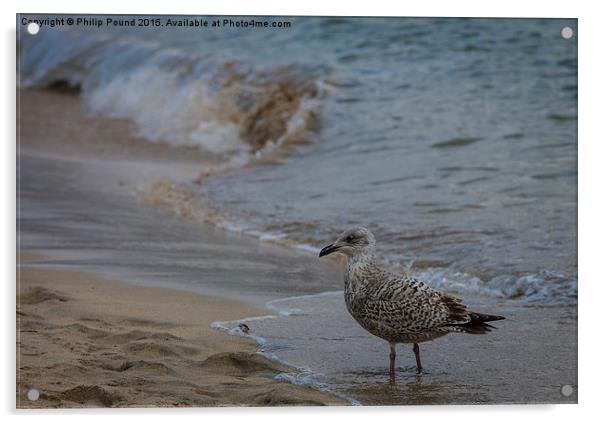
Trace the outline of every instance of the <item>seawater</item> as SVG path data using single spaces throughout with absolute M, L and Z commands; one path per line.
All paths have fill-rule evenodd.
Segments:
M 540 303 L 575 303 L 577 294 L 576 221 L 577 200 L 577 26 L 575 20 L 538 19 L 322 18 L 295 17 L 287 29 L 233 28 L 201 32 L 185 28 L 132 28 L 44 29 L 35 38 L 19 33 L 19 80 L 22 87 L 51 87 L 65 84 L 81 92 L 91 113 L 130 119 L 149 142 L 195 146 L 220 155 L 234 167 L 206 178 L 195 190 L 229 212 L 234 227 L 269 238 L 287 239 L 317 249 L 350 225 L 366 225 L 376 234 L 380 254 L 388 264 L 406 269 L 434 285 L 454 291 L 467 291 Z M 294 145 L 284 160 L 241 167 L 284 145 Z M 575 36 L 567 41 L 559 33 L 564 26 L 572 26 Z
M 421 354 L 425 369 L 421 375 L 416 375 L 411 344 L 398 344 L 397 349 L 397 376 L 395 385 L 390 383 L 388 373 L 389 344 L 365 332 L 346 312 L 342 290 L 310 295 L 294 296 L 271 301 L 266 304 L 273 314 L 230 322 L 217 322 L 214 326 L 236 336 L 249 337 L 257 342 L 262 354 L 288 365 L 297 366 L 297 370 L 282 374 L 278 378 L 299 384 L 311 386 L 340 395 L 354 405 L 419 404 L 532 403 L 565 402 L 560 392 L 561 381 L 576 383 L 576 371 L 568 363 L 575 358 L 575 347 L 569 342 L 557 343 L 559 339 L 574 339 L 576 335 L 576 316 L 571 306 L 565 306 L 534 309 L 509 300 L 499 301 L 475 297 L 467 298 L 467 302 L 474 309 L 494 309 L 510 318 L 484 336 L 452 335 L 421 345 Z M 237 328 L 239 323 L 246 323 L 251 330 L 245 334 Z M 519 340 L 520 348 L 516 343 L 508 342 L 509 338 Z

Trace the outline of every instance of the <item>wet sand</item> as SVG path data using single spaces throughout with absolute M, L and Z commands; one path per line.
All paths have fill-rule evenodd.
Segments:
M 204 248 L 199 257 L 189 257 L 189 265 L 199 260 L 205 268 L 190 269 L 185 275 L 168 275 L 170 269 L 190 267 L 172 262 L 188 233 L 191 246 L 197 243 L 196 225 L 176 219 L 171 213 L 159 213 L 139 199 L 139 192 L 155 179 L 189 180 L 218 159 L 185 148 L 174 149 L 135 138 L 124 121 L 86 117 L 78 97 L 63 93 L 24 90 L 20 92 L 21 123 L 18 179 L 19 185 L 19 252 L 17 314 L 17 408 L 75 407 L 238 406 L 317 405 L 344 405 L 348 402 L 332 394 L 274 379 L 279 373 L 296 371 L 258 353 L 259 349 L 253 341 L 210 328 L 211 322 L 267 314 L 262 308 L 265 292 L 251 299 L 243 292 L 228 297 L 247 298 L 246 303 L 225 297 L 220 281 L 239 277 L 244 268 L 238 272 L 224 266 L 219 251 L 241 260 L 238 252 L 254 249 L 242 240 L 206 237 L 198 242 Z M 166 237 L 179 245 L 162 266 L 148 248 L 169 251 L 170 245 Z M 27 399 L 29 389 L 39 390 L 40 398 L 34 402 Z
M 162 141 L 151 142 L 136 135 L 134 124 L 124 119 L 112 119 L 89 115 L 77 93 L 53 90 L 19 89 L 17 93 L 17 108 L 19 135 L 21 142 L 21 147 L 31 151 L 43 152 L 61 157 L 72 156 L 118 161 L 131 161 L 161 163 L 167 158 L 183 165 L 192 164 L 198 169 L 202 165 L 216 164 L 220 157 L 208 152 L 201 152 L 197 147 L 174 147 Z
M 17 408 L 77 407 L 177 407 L 245 405 L 256 406 L 345 404 L 340 398 L 273 379 L 276 375 L 294 370 L 258 354 L 256 345 L 248 339 L 238 338 L 210 328 L 211 322 L 216 319 L 230 319 L 262 314 L 262 311 L 231 300 L 194 294 L 167 289 L 140 287 L 82 272 L 22 267 L 19 271 L 19 291 L 17 311 L 18 342 Z M 37 401 L 28 400 L 27 392 L 34 388 L 41 394 Z M 21 262 L 28 258 L 24 253 Z
M 65 270 L 94 272 L 112 280 L 121 280 L 148 287 L 168 287 L 201 294 L 205 298 L 228 298 L 232 301 L 220 315 L 205 321 L 227 321 L 255 315 L 242 312 L 261 310 L 267 301 L 342 289 L 341 273 L 327 261 L 279 246 L 221 231 L 202 224 L 203 219 L 184 219 L 181 198 L 162 197 L 166 201 L 159 208 L 149 207 L 142 193 L 157 180 L 190 181 L 202 170 L 213 163 L 213 159 L 181 161 L 168 150 L 134 154 L 126 160 L 119 157 L 119 142 L 104 156 L 97 156 L 95 147 L 78 149 L 78 136 L 64 137 L 55 121 L 77 125 L 85 119 L 77 97 L 67 96 L 60 99 L 72 105 L 49 111 L 56 93 L 37 92 L 31 95 L 21 92 L 21 104 L 29 110 L 43 109 L 35 120 L 23 122 L 19 168 L 20 200 L 20 248 L 36 254 L 27 264 L 31 271 Z M 380 341 L 361 332 L 336 302 L 313 302 L 301 305 L 292 299 L 290 307 L 304 310 L 301 314 L 249 324 L 253 334 L 275 338 L 269 351 L 297 366 L 337 364 L 325 371 L 344 391 L 366 404 L 392 404 L 577 402 L 577 392 L 565 399 L 558 393 L 563 384 L 576 385 L 576 315 L 569 309 L 525 307 L 510 300 L 503 301 L 492 298 L 465 298 L 469 304 L 479 304 L 483 310 L 508 313 L 509 320 L 500 323 L 501 329 L 491 336 L 475 339 L 450 337 L 424 345 L 427 372 L 420 381 L 415 380 L 402 345 L 398 349 L 401 379 L 393 389 L 386 382 L 386 350 Z M 171 348 L 184 359 L 161 363 L 179 374 L 192 359 L 176 348 L 195 341 L 165 327 L 165 331 L 181 338 Z M 39 307 L 55 306 L 56 311 L 68 303 L 68 289 L 56 291 L 40 282 L 42 298 L 51 297 Z M 94 330 L 118 333 L 149 330 L 139 326 L 125 327 L 114 317 L 107 316 L 107 327 L 93 326 Z M 232 352 L 250 352 L 253 344 L 230 337 L 227 342 L 240 342 Z M 127 344 L 150 342 L 144 339 L 129 339 L 111 352 L 125 356 Z M 54 125 L 53 133 L 42 142 L 45 132 L 35 129 L 36 125 Z M 230 376 L 225 372 L 213 379 L 218 386 Z M 145 383 L 146 370 L 140 370 L 135 383 Z M 97 373 L 99 387 L 104 380 L 106 369 Z M 85 143 L 94 144 L 95 134 L 90 132 Z M 74 313 L 73 321 L 65 326 L 82 324 Z M 281 370 L 273 369 L 262 374 L 272 376 Z M 516 375 L 522 375 L 519 383 L 513 383 Z M 240 384 L 251 383 L 255 375 Z M 137 361 L 150 361 L 138 355 Z M 103 338 L 86 337 L 96 342 Z M 46 356 L 38 353 L 32 360 Z M 116 387 L 102 385 L 107 391 Z M 94 388 L 95 395 L 105 396 Z M 61 147 L 63 140 L 70 148 Z

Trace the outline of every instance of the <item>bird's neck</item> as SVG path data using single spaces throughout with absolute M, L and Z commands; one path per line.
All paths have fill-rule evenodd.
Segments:
M 363 273 L 368 272 L 371 267 L 374 266 L 375 256 L 373 252 L 368 253 L 355 255 L 348 258 L 346 267 L 345 278 L 345 289 L 347 290 L 352 285 L 354 280 L 358 279 L 358 276 Z
M 360 254 L 356 254 L 348 258 L 347 264 L 347 268 L 351 269 L 368 264 L 374 262 L 375 256 L 373 252 L 367 252 Z

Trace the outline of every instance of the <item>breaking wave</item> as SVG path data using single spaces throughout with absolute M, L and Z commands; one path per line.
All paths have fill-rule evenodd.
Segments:
M 42 31 L 34 37 L 20 31 L 18 47 L 19 83 L 20 87 L 57 88 L 80 92 L 91 113 L 109 117 L 129 119 L 135 123 L 137 134 L 151 141 L 160 141 L 175 146 L 197 146 L 212 153 L 229 156 L 237 154 L 256 156 L 274 146 L 310 142 L 317 123 L 317 108 L 322 91 L 322 84 L 313 71 L 292 65 L 256 68 L 234 60 L 218 59 L 210 55 L 193 55 L 174 49 L 167 49 L 153 43 L 130 40 L 123 37 L 82 33 L 73 30 L 56 28 L 52 31 Z

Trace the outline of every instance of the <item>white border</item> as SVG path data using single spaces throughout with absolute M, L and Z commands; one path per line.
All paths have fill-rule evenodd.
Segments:
M 269 15 L 314 15 L 318 16 L 333 15 L 356 16 L 449 16 L 460 17 L 465 16 L 488 17 L 551 17 L 568 18 L 583 17 L 588 13 L 589 7 L 577 1 L 570 2 L 554 0 L 545 1 L 545 6 L 538 2 L 528 2 L 524 0 L 508 0 L 493 3 L 474 0 L 437 1 L 431 0 L 424 0 L 413 2 L 392 2 L 384 0 L 372 0 L 368 2 L 307 0 L 294 3 L 277 0 L 253 0 L 206 1 L 199 3 L 182 0 L 135 2 L 127 2 L 116 0 L 103 1 L 99 3 L 61 0 L 56 0 L 51 3 L 41 0 L 25 0 L 15 7 L 21 13 L 103 13 L 178 14 L 198 14 Z
M 195 2 L 180 0 L 133 2 L 107 0 L 91 2 L 55 0 L 51 1 L 22 1 L 16 4 L 1 4 L 4 37 L 2 79 L 5 96 L 1 103 L 4 134 L 2 157 L 4 161 L 1 189 L 4 201 L 1 237 L 3 241 L 2 267 L 4 271 L 5 309 L 2 314 L 4 324 L 2 372 L 2 410 L 11 420 L 17 414 L 26 420 L 63 421 L 83 418 L 99 421 L 108 417 L 119 420 L 144 418 L 148 422 L 161 421 L 170 414 L 189 420 L 216 418 L 246 423 L 272 421 L 304 421 L 315 417 L 340 418 L 361 422 L 369 416 L 381 419 L 398 419 L 415 421 L 456 420 L 470 418 L 475 421 L 502 422 L 518 418 L 544 418 L 549 422 L 574 420 L 594 416 L 599 388 L 600 363 L 597 359 L 601 351 L 597 348 L 600 292 L 601 278 L 598 274 L 600 266 L 596 261 L 600 238 L 599 221 L 602 216 L 600 206 L 598 180 L 602 180 L 600 173 L 600 146 L 602 139 L 597 121 L 600 110 L 599 102 L 602 94 L 599 81 L 602 70 L 600 65 L 601 17 L 592 1 L 556 1 L 534 2 L 510 0 L 492 2 L 454 0 L 402 2 L 371 0 L 367 2 L 304 0 L 295 3 L 272 0 L 255 1 L 241 0 Z M 425 16 L 538 17 L 579 18 L 579 234 L 579 325 L 580 329 L 579 368 L 579 406 L 498 406 L 381 407 L 359 408 L 247 409 L 135 410 L 71 411 L 26 413 L 13 411 L 15 378 L 14 368 L 15 192 L 15 16 L 16 12 L 29 13 L 74 13 L 208 14 L 269 15 Z

